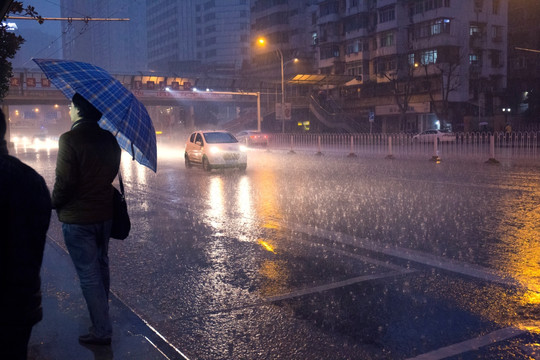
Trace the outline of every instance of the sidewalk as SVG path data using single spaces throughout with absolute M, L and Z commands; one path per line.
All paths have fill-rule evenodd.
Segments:
M 112 346 L 81 346 L 78 341 L 78 336 L 87 332 L 90 322 L 87 309 L 80 289 L 75 271 L 68 254 L 49 239 L 46 244 L 42 268 L 43 320 L 34 327 L 28 348 L 28 360 L 55 360 L 72 359 L 83 360 L 87 359 L 98 360 L 121 359 L 140 360 L 186 359 L 160 337 L 132 311 L 113 294 L 111 294 L 110 309 L 111 318 L 113 325 Z

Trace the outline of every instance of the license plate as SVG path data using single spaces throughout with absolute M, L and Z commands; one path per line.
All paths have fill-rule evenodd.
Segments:
M 224 159 L 227 160 L 238 160 L 239 156 L 238 154 L 234 153 L 228 153 L 224 154 Z

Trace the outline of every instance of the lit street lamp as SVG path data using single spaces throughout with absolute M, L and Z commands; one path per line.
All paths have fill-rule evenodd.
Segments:
M 279 56 L 280 60 L 281 78 L 281 107 L 282 129 L 282 133 L 284 133 L 285 127 L 285 116 L 284 111 L 285 97 L 284 74 L 284 57 L 281 49 L 277 47 L 276 52 Z M 267 45 L 266 44 L 266 40 L 263 38 L 259 38 L 257 42 L 261 46 Z M 295 58 L 290 60 L 290 61 L 297 62 L 298 60 L 299 59 Z
M 502 108 L 503 114 L 504 112 L 505 120 L 505 125 L 509 124 L 508 123 L 508 119 L 507 121 L 508 115 L 511 111 L 511 108 L 507 107 L 509 108 Z

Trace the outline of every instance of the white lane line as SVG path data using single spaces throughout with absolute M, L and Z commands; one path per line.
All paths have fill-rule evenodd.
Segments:
M 335 253 L 350 257 L 364 262 L 383 267 L 396 271 L 405 271 L 409 270 L 409 269 L 396 265 L 378 260 L 365 256 L 352 253 L 344 250 L 338 249 L 332 247 L 322 243 L 317 244 L 326 248 Z M 311 245 L 314 243 L 309 241 L 296 238 L 295 237 L 294 242 L 301 243 Z
M 282 225 L 294 231 L 313 236 L 321 237 L 326 239 L 353 246 L 407 260 L 476 278 L 487 281 L 501 284 L 515 286 L 519 285 L 516 281 L 495 270 L 468 263 L 463 262 L 401 247 L 381 244 L 374 242 L 364 238 L 360 238 L 339 232 L 331 231 L 315 227 L 305 224 L 296 224 L 288 222 L 283 222 Z
M 406 360 L 437 360 L 465 353 L 465 352 L 477 350 L 482 347 L 506 340 L 519 335 L 526 333 L 526 331 L 511 327 L 501 329 L 485 335 L 448 346 L 408 359 Z
M 271 302 L 289 299 L 301 296 L 310 294 L 317 293 L 342 287 L 362 282 L 396 276 L 414 272 L 413 270 L 404 270 L 400 271 L 395 271 L 379 274 L 368 275 L 356 277 L 341 281 L 323 285 L 319 286 L 302 289 L 289 293 L 265 298 L 265 302 Z

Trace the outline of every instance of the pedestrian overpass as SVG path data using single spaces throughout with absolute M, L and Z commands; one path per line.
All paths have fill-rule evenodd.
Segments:
M 239 109 L 260 107 L 260 93 L 251 93 L 239 91 L 213 91 L 225 89 L 229 90 L 233 86 L 257 87 L 253 80 L 249 84 L 238 79 L 226 79 L 192 78 L 138 73 L 140 74 L 111 74 L 135 95 L 146 107 L 152 119 L 157 130 L 171 127 L 175 124 L 182 124 L 185 129 L 193 128 L 196 109 L 217 109 L 219 117 L 232 120 L 237 117 Z M 16 128 L 25 118 L 26 113 L 27 123 L 41 123 L 46 122 L 42 114 L 36 115 L 40 106 L 43 106 L 49 117 L 56 117 L 59 121 L 69 124 L 69 115 L 67 111 L 67 106 L 70 102 L 50 81 L 38 68 L 32 70 L 28 69 L 14 69 L 14 75 L 11 79 L 8 93 L 1 104 L 4 112 L 10 119 L 11 127 Z M 22 111 L 16 110 L 25 106 L 32 106 L 30 111 Z

